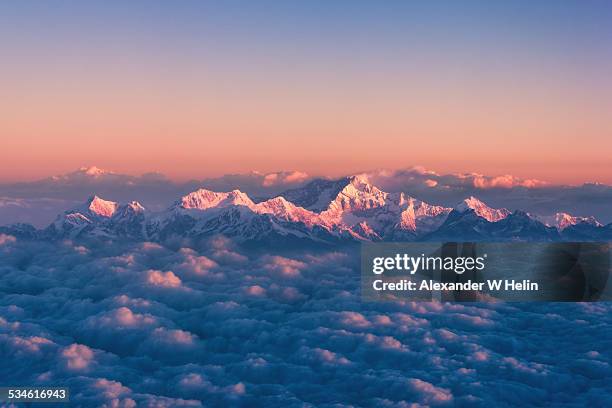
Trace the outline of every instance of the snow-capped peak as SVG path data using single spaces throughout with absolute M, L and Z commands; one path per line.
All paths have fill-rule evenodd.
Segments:
M 494 209 L 488 206 L 483 202 L 475 197 L 470 196 L 457 205 L 454 209 L 459 212 L 463 213 L 469 210 L 473 210 L 477 215 L 485 219 L 490 222 L 496 222 L 502 220 L 512 213 L 505 208 L 499 209 Z
M 588 217 L 573 216 L 570 214 L 562 212 L 559 212 L 555 214 L 550 216 L 534 216 L 535 219 L 541 222 L 547 226 L 554 227 L 560 230 L 564 230 L 566 228 L 577 224 L 584 223 L 599 227 L 603 226 L 592 216 Z
M 105 200 L 95 195 L 89 199 L 87 203 L 87 210 L 91 213 L 99 216 L 108 218 L 113 216 L 113 214 L 118 210 L 119 204 L 115 202 Z
M 278 196 L 257 204 L 257 207 L 264 209 L 268 209 L 280 211 L 285 211 L 290 210 L 297 207 L 294 204 L 288 201 L 282 196 Z
M 260 214 L 271 214 L 281 219 L 296 222 L 301 222 L 309 226 L 322 222 L 320 219 L 319 215 L 311 211 L 295 205 L 284 198 L 279 196 L 257 204 L 251 209 Z
M 131 202 L 126 205 L 126 206 L 135 212 L 140 212 L 145 211 L 145 208 L 137 201 L 131 201 Z
M 230 192 L 216 192 L 204 189 L 200 189 L 181 198 L 179 202 L 179 207 L 186 209 L 196 209 L 203 210 L 216 207 L 222 207 L 230 205 L 242 205 L 250 207 L 255 205 L 248 195 L 238 190 L 234 190 Z
M 462 201 L 458 204 L 456 205 L 454 209 L 460 212 L 464 212 L 470 209 L 474 209 L 482 207 L 488 207 L 484 203 L 475 197 L 474 196 L 470 196 Z
M 119 206 L 113 217 L 116 218 L 127 218 L 140 215 L 145 213 L 145 209 L 139 202 L 135 201 L 130 201 L 132 202 Z
M 332 213 L 349 210 L 362 210 L 384 206 L 387 194 L 370 183 L 365 175 L 357 175 L 349 178 L 349 182 L 338 194 L 333 201 L 329 204 L 327 212 Z
M 350 183 L 356 186 L 362 186 L 366 188 L 370 187 L 372 185 L 367 174 L 363 173 L 361 174 L 357 174 L 353 176 L 349 177 Z

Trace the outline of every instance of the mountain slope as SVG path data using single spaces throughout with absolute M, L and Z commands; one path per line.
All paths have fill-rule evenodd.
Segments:
M 82 205 L 72 210 L 67 211 L 57 217 L 51 225 L 45 229 L 44 234 L 54 238 L 101 237 L 111 238 L 118 237 L 144 238 L 145 208 L 135 201 L 125 205 L 103 199 L 97 196 L 92 196 Z
M 483 202 L 476 198 L 472 196 L 470 196 L 454 207 L 455 210 L 461 213 L 465 212 L 469 210 L 473 210 L 476 215 L 485 219 L 490 222 L 496 222 L 502 220 L 512 213 L 505 208 L 499 209 L 494 209 L 488 206 Z
M 241 242 L 253 240 L 268 240 L 272 237 L 290 237 L 322 242 L 335 241 L 340 237 L 331 227 L 320 221 L 319 215 L 289 202 L 282 197 L 278 197 L 255 204 L 246 194 L 237 190 L 227 193 L 219 193 L 201 189 L 183 197 L 167 210 L 153 216 L 147 224 L 147 234 L 152 238 L 162 240 L 175 236 L 179 236 L 195 238 L 220 234 L 232 237 Z
M 280 195 L 296 205 L 315 212 L 320 212 L 326 210 L 329 204 L 340 192 L 350 182 L 350 178 L 344 178 L 337 180 L 315 179 L 304 186 L 300 188 L 288 190 Z
M 339 229 L 349 230 L 352 235 L 358 238 L 367 239 L 374 237 L 378 239 L 410 239 L 433 230 L 443 222 L 450 209 L 438 206 L 434 206 L 401 193 L 390 194 L 382 191 L 370 183 L 366 176 L 358 175 L 345 180 L 346 184 L 320 214 L 321 219 L 328 225 L 336 225 Z
M 550 216 L 535 216 L 534 218 L 548 226 L 554 227 L 561 231 L 568 227 L 583 223 L 598 227 L 603 226 L 593 217 L 585 217 L 573 216 L 570 214 L 562 212 L 559 212 L 555 214 Z
M 526 212 L 516 211 L 506 216 L 501 220 L 492 222 L 480 215 L 473 208 L 462 212 L 454 210 L 450 213 L 447 219 L 438 229 L 422 238 L 428 241 L 544 241 L 554 241 L 559 240 L 560 236 L 556 228 L 548 227 L 531 217 Z

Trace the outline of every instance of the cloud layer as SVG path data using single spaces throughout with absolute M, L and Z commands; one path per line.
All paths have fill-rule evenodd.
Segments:
M 262 255 L 237 249 L 229 240 L 220 238 L 188 247 L 168 249 L 152 243 L 88 247 L 67 241 L 56 244 L 24 242 L 3 236 L 0 246 L 0 378 L 11 378 L 14 384 L 69 385 L 74 406 L 300 406 L 342 405 L 403 407 L 415 404 L 432 406 L 605 405 L 612 397 L 610 340 L 612 336 L 612 306 L 605 304 L 503 304 L 361 303 L 359 295 L 359 276 L 355 253 L 327 252 L 268 254 Z

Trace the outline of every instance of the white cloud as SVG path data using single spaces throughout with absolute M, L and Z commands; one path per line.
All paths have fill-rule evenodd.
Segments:
M 146 275 L 147 277 L 147 282 L 152 285 L 157 286 L 172 288 L 176 288 L 181 286 L 181 279 L 177 276 L 171 271 L 166 272 L 155 270 L 149 270 Z
M 16 240 L 17 239 L 13 236 L 5 234 L 0 233 L 0 246 L 3 245 L 15 242 Z
M 85 370 L 89 367 L 92 362 L 94 358 L 94 354 L 92 349 L 84 345 L 75 343 L 65 348 L 61 352 L 61 357 L 64 359 L 67 369 L 71 371 L 81 371 Z

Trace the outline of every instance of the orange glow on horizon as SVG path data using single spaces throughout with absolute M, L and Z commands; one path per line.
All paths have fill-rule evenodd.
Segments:
M 514 26 L 506 13 L 492 14 L 489 21 L 456 14 L 456 26 L 449 26 L 434 6 L 431 11 L 431 26 L 421 24 L 409 6 L 401 15 L 365 13 L 343 24 L 318 20 L 319 14 L 291 14 L 297 25 L 287 25 L 282 16 L 264 13 L 258 17 L 271 19 L 280 33 L 263 24 L 249 26 L 253 31 L 237 31 L 233 15 L 214 9 L 191 22 L 186 9 L 172 7 L 149 20 L 139 18 L 145 11 L 134 5 L 136 18 L 98 27 L 100 10 L 84 13 L 81 24 L 48 27 L 16 7 L 21 24 L 36 32 L 32 36 L 16 22 L 9 27 L 16 43 L 6 42 L 0 76 L 0 181 L 38 179 L 92 164 L 121 173 L 138 174 L 155 170 L 177 180 L 258 171 L 300 170 L 315 175 L 337 176 L 378 168 L 403 168 L 419 164 L 441 173 L 474 172 L 490 175 L 510 174 L 571 185 L 592 181 L 612 184 L 612 85 L 605 27 L 572 20 L 571 28 L 560 15 L 549 31 L 522 19 L 524 12 L 512 16 L 526 25 Z M 156 33 L 163 26 L 173 41 L 146 35 L 127 36 L 138 22 L 145 33 Z M 512 30 L 495 36 L 497 24 L 508 24 Z M 370 18 L 380 25 L 363 35 Z M 184 19 L 158 19 L 168 13 L 178 13 Z M 319 21 L 324 37 L 308 18 Z M 593 18 L 605 20 L 605 16 L 595 12 Z M 478 12 L 494 12 L 489 6 Z M 221 17 L 231 19 L 219 26 Z M 95 26 L 86 31 L 87 21 Z M 578 35 L 582 41 L 569 42 Z

